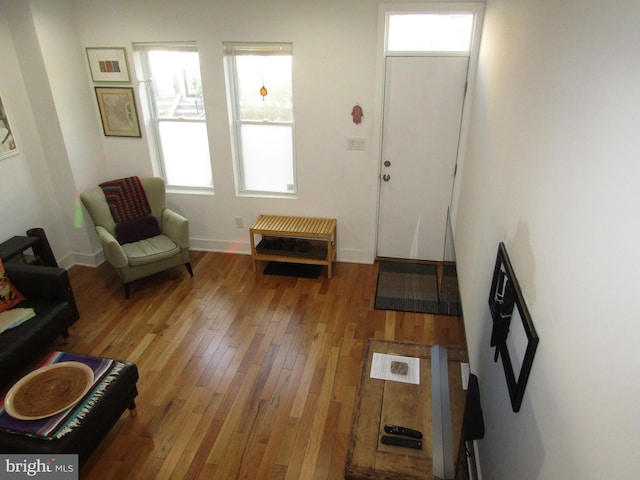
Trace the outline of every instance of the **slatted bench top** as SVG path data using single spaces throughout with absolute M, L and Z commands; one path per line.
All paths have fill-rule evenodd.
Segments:
M 251 228 L 253 232 L 276 235 L 281 234 L 289 236 L 306 236 L 323 238 L 331 235 L 335 232 L 336 226 L 336 219 L 287 216 L 260 215 Z

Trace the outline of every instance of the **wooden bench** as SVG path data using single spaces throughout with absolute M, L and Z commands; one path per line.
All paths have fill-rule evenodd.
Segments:
M 250 229 L 251 252 L 254 272 L 257 272 L 257 261 L 260 260 L 319 265 L 326 265 L 328 269 L 328 277 L 332 278 L 332 265 L 336 258 L 337 234 L 337 219 L 286 216 L 260 215 Z M 257 245 L 255 241 L 255 235 L 261 235 L 262 239 Z

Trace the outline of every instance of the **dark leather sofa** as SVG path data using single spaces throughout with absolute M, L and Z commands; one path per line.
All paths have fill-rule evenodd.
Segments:
M 51 349 L 50 345 L 60 334 L 65 338 L 69 336 L 68 328 L 79 319 L 79 314 L 71 287 L 67 271 L 61 268 L 8 263 L 3 264 L 10 280 L 27 299 L 16 307 L 34 308 L 36 316 L 17 327 L 0 334 L 0 390 L 6 391 L 21 377 L 34 369 Z M 83 465 L 100 442 L 127 408 L 135 414 L 135 398 L 138 394 L 136 384 L 139 375 L 136 364 L 129 362 L 122 362 L 124 366 L 102 391 L 100 397 L 84 415 L 80 424 L 60 438 L 44 439 L 0 429 L 0 452 L 20 454 L 50 454 L 62 453 L 79 455 L 79 464 Z
M 68 328 L 79 319 L 79 314 L 71 287 L 67 271 L 61 268 L 29 265 L 7 262 L 4 266 L 7 274 L 11 281 L 27 299 L 16 307 L 35 309 L 36 316 L 17 327 L 0 334 L 0 389 L 5 391 L 18 379 L 34 366 L 34 362 L 40 359 L 48 350 L 49 345 L 61 334 L 66 339 L 69 335 Z

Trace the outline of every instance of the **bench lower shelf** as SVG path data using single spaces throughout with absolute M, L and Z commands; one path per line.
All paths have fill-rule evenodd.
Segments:
M 277 257 L 326 262 L 327 256 L 327 243 L 322 241 L 283 237 L 264 237 L 256 247 L 256 256 L 262 256 Z

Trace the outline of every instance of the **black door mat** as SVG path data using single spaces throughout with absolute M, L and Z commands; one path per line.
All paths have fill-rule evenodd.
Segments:
M 315 265 L 270 261 L 263 271 L 263 274 L 269 275 L 294 277 L 301 278 L 319 278 L 323 267 L 322 265 Z
M 417 263 L 382 261 L 380 264 L 374 308 L 378 309 L 443 315 L 462 316 L 462 310 L 457 291 L 457 277 L 454 269 L 445 268 L 441 286 L 442 291 L 438 292 L 437 269 L 436 265 Z M 455 289 L 450 287 L 455 285 Z

